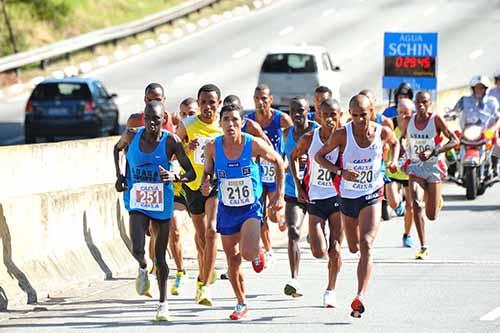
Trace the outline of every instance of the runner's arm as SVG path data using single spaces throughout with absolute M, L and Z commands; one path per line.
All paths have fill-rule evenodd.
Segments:
M 392 172 L 397 172 L 397 163 L 399 156 L 400 149 L 399 141 L 395 136 L 391 128 L 383 126 L 381 135 L 382 139 L 385 144 L 389 145 L 391 153 L 391 159 L 387 162 L 386 167 Z
M 205 157 L 204 164 L 204 168 L 201 180 L 201 184 L 200 188 L 202 195 L 207 196 L 209 195 L 212 189 L 214 177 L 214 173 L 215 143 L 216 142 L 213 141 L 206 143 L 204 153 Z
M 119 160 L 120 156 L 120 152 L 127 148 L 130 143 L 133 139 L 136 133 L 136 129 L 128 129 L 124 131 L 124 132 L 117 143 L 115 145 L 113 151 L 115 170 L 117 181 L 116 179 L 115 187 L 118 192 L 122 192 L 125 188 L 125 178 L 120 169 L 120 165 Z
M 272 146 L 272 143 L 264 132 L 261 126 L 257 122 L 247 118 L 246 120 L 247 124 L 246 129 L 247 129 L 247 133 L 253 135 L 254 137 L 258 137 L 262 139 L 267 143 Z
M 194 181 L 196 174 L 191 162 L 187 156 L 181 140 L 175 135 L 169 135 L 167 139 L 167 155 L 171 160 L 174 155 L 179 163 L 181 167 L 185 172 L 174 175 L 174 181 L 182 183 Z M 169 147 L 173 150 L 169 153 Z
M 393 120 L 383 115 L 382 116 L 382 125 L 388 127 L 392 130 L 394 130 L 394 124 Z
M 279 197 L 282 197 L 284 192 L 284 162 L 282 158 L 274 149 L 259 138 L 254 138 L 252 146 L 252 155 L 255 157 L 261 157 L 266 160 L 275 165 L 277 192 Z
M 314 157 L 315 161 L 321 166 L 331 172 L 335 174 L 341 169 L 340 167 L 335 165 L 326 159 L 325 156 L 338 147 L 343 147 L 345 144 L 345 128 L 340 128 L 334 132 L 328 139 L 326 143 L 322 146 Z
M 299 201 L 304 202 L 308 202 L 308 197 L 302 186 L 301 181 L 298 176 L 298 172 L 300 168 L 299 159 L 302 155 L 306 154 L 310 146 L 312 138 L 312 132 L 308 132 L 301 137 L 300 138 L 295 148 L 291 154 L 291 161 L 289 161 L 291 173 L 293 177 L 298 196 Z
M 442 153 L 446 152 L 452 149 L 459 144 L 459 140 L 458 138 L 453 131 L 450 130 L 441 116 L 437 115 L 436 116 L 435 122 L 438 132 L 438 134 L 442 133 L 443 135 L 449 139 L 449 140 L 446 144 L 439 148 L 438 149 L 437 147 L 433 153 L 436 157 L 437 156 Z
M 282 113 L 280 120 L 280 125 L 282 129 L 286 129 L 292 126 L 293 126 L 293 122 L 291 118 L 288 114 Z

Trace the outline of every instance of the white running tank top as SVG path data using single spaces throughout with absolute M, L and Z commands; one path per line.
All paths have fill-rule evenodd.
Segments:
M 409 156 L 411 163 L 423 163 L 418 156 L 420 152 L 427 151 L 433 151 L 436 147 L 435 139 L 437 135 L 437 132 L 435 124 L 435 114 L 432 114 L 423 130 L 418 130 L 415 124 L 415 120 L 416 114 L 411 117 L 408 125 L 407 132 L 407 137 L 409 145 Z M 424 163 L 433 163 L 437 162 L 438 158 L 437 156 L 433 156 L 428 160 Z
M 346 132 L 346 145 L 342 155 L 343 163 L 343 169 L 348 170 L 353 170 L 358 172 L 360 177 L 355 181 L 348 181 L 342 178 L 341 181 L 340 192 L 342 198 L 354 199 L 369 195 L 381 188 L 384 184 L 382 166 L 383 152 L 382 137 L 381 139 L 382 126 L 375 123 L 375 135 L 371 145 L 363 149 L 358 145 L 355 139 L 352 127 L 352 122 L 345 124 Z
M 331 198 L 337 196 L 337 192 L 335 187 L 333 174 L 326 169 L 322 167 L 315 161 L 315 157 L 320 148 L 324 145 L 320 137 L 320 127 L 313 130 L 313 138 L 310 146 L 308 150 L 308 158 L 307 175 L 304 177 L 307 185 L 309 200 L 318 200 Z M 336 163 L 339 155 L 339 150 L 338 147 L 325 156 L 327 160 L 334 164 Z

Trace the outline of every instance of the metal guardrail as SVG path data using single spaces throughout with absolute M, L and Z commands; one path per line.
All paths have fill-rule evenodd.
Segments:
M 194 0 L 157 14 L 151 15 L 139 20 L 129 23 L 99 30 L 76 37 L 71 38 L 29 51 L 19 53 L 6 57 L 0 58 L 0 72 L 15 70 L 27 65 L 39 62 L 44 66 L 44 62 L 49 59 L 58 58 L 72 53 L 78 51 L 94 47 L 98 45 L 112 42 L 150 30 L 185 16 L 191 13 L 198 11 L 221 0 Z

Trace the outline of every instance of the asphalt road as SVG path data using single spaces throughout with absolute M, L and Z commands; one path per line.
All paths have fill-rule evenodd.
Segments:
M 196 270 L 189 270 L 190 278 L 179 296 L 168 296 L 173 323 L 158 324 L 153 322 L 156 301 L 140 297 L 135 294 L 133 273 L 52 296 L 50 300 L 43 301 L 35 307 L 25 306 L 0 315 L 0 332 L 91 332 L 104 330 L 108 332 L 141 332 L 147 331 L 190 332 L 198 331 L 209 332 L 280 332 L 299 331 L 303 333 L 327 329 L 336 332 L 500 332 L 500 247 L 497 242 L 500 231 L 500 205 L 497 195 L 500 190 L 500 184 L 492 188 L 476 201 L 463 201 L 464 190 L 447 183 L 444 190 L 445 205 L 437 221 L 427 225 L 431 255 L 427 261 L 414 261 L 415 249 L 401 248 L 402 218 L 396 218 L 382 223 L 377 239 L 374 253 L 375 267 L 367 297 L 367 310 L 361 319 L 351 319 L 349 307 L 356 290 L 356 257 L 348 253 L 344 243 L 342 252 L 344 262 L 337 286 L 338 309 L 321 308 L 322 294 L 326 285 L 327 261 L 312 258 L 306 241 L 302 243 L 301 281 L 305 297 L 292 299 L 284 295 L 282 290 L 290 275 L 285 247 L 275 247 L 277 262 L 260 274 L 254 273 L 249 263 L 243 264 L 250 310 L 245 321 L 234 323 L 227 318 L 236 303 L 228 281 L 219 280 L 212 288 L 215 306 L 208 308 L 193 303 Z M 223 254 L 219 253 L 217 266 L 221 272 L 225 267 Z M 188 262 L 192 269 L 196 266 L 192 257 Z
M 125 122 L 129 114 L 140 110 L 143 106 L 143 89 L 149 82 L 158 81 L 167 87 L 169 109 L 176 109 L 183 98 L 195 95 L 198 88 L 204 83 L 213 82 L 221 86 L 224 95 L 232 93 L 240 95 L 246 107 L 252 107 L 252 96 L 261 62 L 267 49 L 280 45 L 300 43 L 319 44 L 326 46 L 332 55 L 334 63 L 342 68 L 343 84 L 341 90 L 341 101 L 343 105 L 353 94 L 364 88 L 370 88 L 381 98 L 381 82 L 383 67 L 383 33 L 387 31 L 400 31 L 417 32 L 426 31 L 439 33 L 439 48 L 438 83 L 439 89 L 461 86 L 467 83 L 472 75 L 482 73 L 489 75 L 499 65 L 497 61 L 500 50 L 500 40 L 497 33 L 500 29 L 500 0 L 469 1 L 465 0 L 400 1 L 392 0 L 369 1 L 359 0 L 351 1 L 329 0 L 279 0 L 269 8 L 216 25 L 165 46 L 159 47 L 90 74 L 104 81 L 109 91 L 119 94 L 118 102 L 121 112 L 121 123 Z M 27 96 L 20 96 L 7 101 L 0 101 L 0 145 L 23 143 L 23 111 Z

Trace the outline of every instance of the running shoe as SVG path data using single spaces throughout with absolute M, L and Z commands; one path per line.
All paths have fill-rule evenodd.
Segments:
M 271 251 L 265 251 L 264 256 L 265 254 L 265 263 L 264 268 L 271 268 L 272 265 L 274 261 L 273 258 L 273 252 Z
M 187 278 L 186 272 L 184 271 L 178 271 L 176 274 L 174 283 L 171 289 L 171 294 L 176 296 L 180 295 L 180 289 L 184 283 Z
M 427 258 L 429 256 L 429 252 L 427 248 L 421 248 L 417 253 L 415 257 L 415 259 L 419 260 L 423 260 Z
M 150 281 L 149 281 L 147 268 L 143 269 L 139 268 L 138 273 L 138 275 L 135 281 L 135 287 L 138 294 L 142 296 L 148 294 L 150 289 Z
M 203 283 L 202 282 L 198 280 L 196 283 L 196 289 L 195 298 L 195 302 L 198 303 L 200 295 L 200 289 L 203 285 Z
M 229 316 L 231 320 L 239 320 L 243 318 L 246 314 L 248 312 L 248 308 L 246 304 L 237 304 L 232 314 Z
M 337 307 L 337 303 L 335 291 L 333 290 L 325 290 L 323 297 L 323 306 L 326 308 L 335 308 Z
M 285 285 L 284 290 L 285 295 L 293 297 L 300 297 L 304 295 L 302 294 L 299 282 L 297 279 L 292 279 Z
M 260 273 L 265 268 L 266 258 L 263 251 L 261 249 L 259 253 L 253 260 L 252 263 L 253 268 L 256 273 Z
M 359 295 L 355 297 L 351 304 L 352 312 L 351 311 L 351 316 L 355 318 L 361 318 L 361 314 L 365 312 L 365 308 L 364 301 L 361 296 L 360 297 Z
M 201 305 L 208 306 L 210 307 L 213 306 L 213 302 L 211 298 L 209 297 L 208 286 L 203 285 L 198 289 L 199 293 L 198 299 L 197 303 Z
M 403 235 L 402 241 L 403 243 L 403 247 L 412 248 L 414 247 L 414 243 L 410 235 Z
M 397 207 L 396 206 L 395 210 L 394 210 L 397 216 L 401 217 L 405 215 L 405 205 L 403 201 L 401 200 Z
M 171 321 L 171 319 L 169 315 L 168 307 L 166 303 L 160 303 L 158 306 L 156 315 L 154 321 Z

